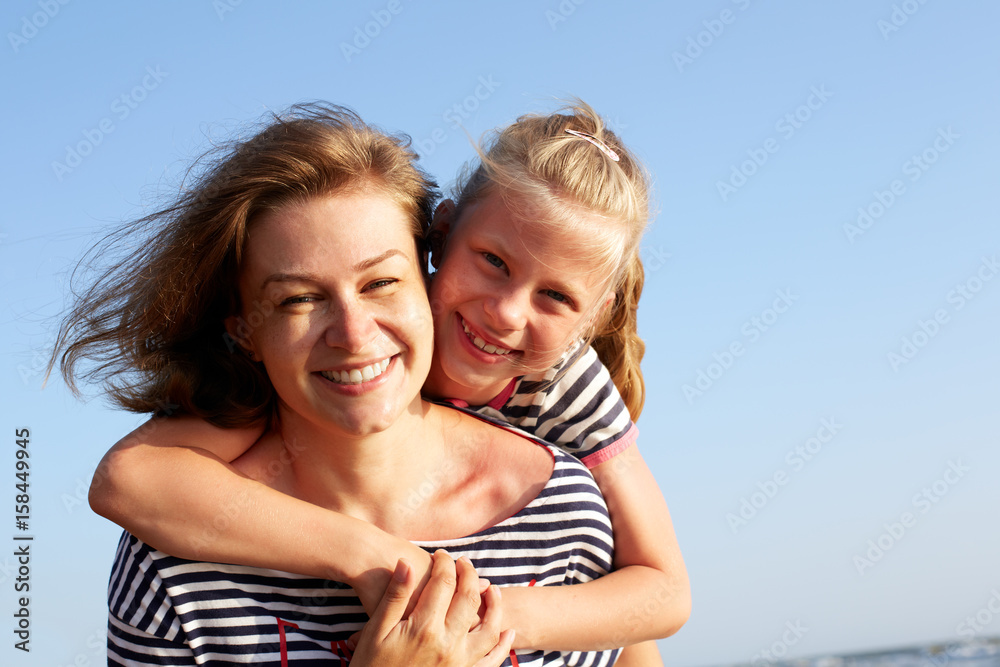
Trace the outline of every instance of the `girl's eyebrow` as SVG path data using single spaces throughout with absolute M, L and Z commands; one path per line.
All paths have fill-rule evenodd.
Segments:
M 261 289 L 274 282 L 320 282 L 319 277 L 314 274 L 306 273 L 284 273 L 278 272 L 268 276 L 261 282 Z M 381 263 L 394 256 L 400 256 L 405 258 L 406 256 L 401 250 L 393 248 L 381 254 L 361 261 L 351 268 L 355 272 L 360 272 L 371 268 Z

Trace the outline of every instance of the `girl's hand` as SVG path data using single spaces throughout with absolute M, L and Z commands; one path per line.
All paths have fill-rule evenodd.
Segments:
M 465 557 L 456 562 L 442 550 L 434 554 L 430 579 L 421 592 L 412 613 L 404 620 L 403 615 L 416 589 L 416 581 L 406 560 L 400 559 L 386 591 L 375 612 L 358 637 L 358 644 L 351 660 L 352 667 L 385 666 L 410 666 L 499 667 L 508 656 L 514 637 L 513 630 L 499 632 L 502 615 L 499 589 L 491 584 L 480 597 L 480 581 L 472 564 Z M 482 619 L 479 614 L 481 601 L 484 607 Z

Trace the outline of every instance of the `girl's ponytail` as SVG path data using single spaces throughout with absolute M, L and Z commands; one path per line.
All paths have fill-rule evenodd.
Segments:
M 634 251 L 629 259 L 609 313 L 603 321 L 603 326 L 596 331 L 591 342 L 601 361 L 607 368 L 630 414 L 632 421 L 637 421 L 644 405 L 645 389 L 640 364 L 645 352 L 645 344 L 639 336 L 637 328 L 637 309 L 644 283 L 644 270 L 638 251 Z

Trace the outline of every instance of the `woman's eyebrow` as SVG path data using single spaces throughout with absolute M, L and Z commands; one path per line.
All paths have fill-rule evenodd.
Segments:
M 353 267 L 354 271 L 359 272 L 370 268 L 388 259 L 393 256 L 398 255 L 405 258 L 405 254 L 400 250 L 393 248 L 377 256 L 361 261 Z
M 311 274 L 281 273 L 275 273 L 266 277 L 261 284 L 260 289 L 262 289 L 271 283 L 278 282 L 317 282 L 317 277 Z
M 272 282 L 319 282 L 320 278 L 314 274 L 306 273 L 283 273 L 279 272 L 267 276 L 262 282 L 260 288 L 262 289 Z M 355 265 L 352 270 L 356 272 L 360 272 L 373 267 L 381 263 L 394 256 L 407 257 L 400 249 L 390 249 L 379 255 L 363 260 Z

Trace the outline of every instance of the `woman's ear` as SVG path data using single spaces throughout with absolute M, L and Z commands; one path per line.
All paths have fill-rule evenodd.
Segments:
M 247 324 L 241 317 L 235 316 L 229 316 L 224 321 L 224 326 L 226 330 L 226 344 L 230 352 L 235 352 L 237 347 L 248 356 L 251 361 L 259 361 L 255 351 Z
M 436 208 L 427 237 L 427 243 L 430 254 L 431 264 L 435 269 L 439 268 L 450 229 L 453 221 L 456 208 L 455 202 L 450 199 L 445 199 Z

